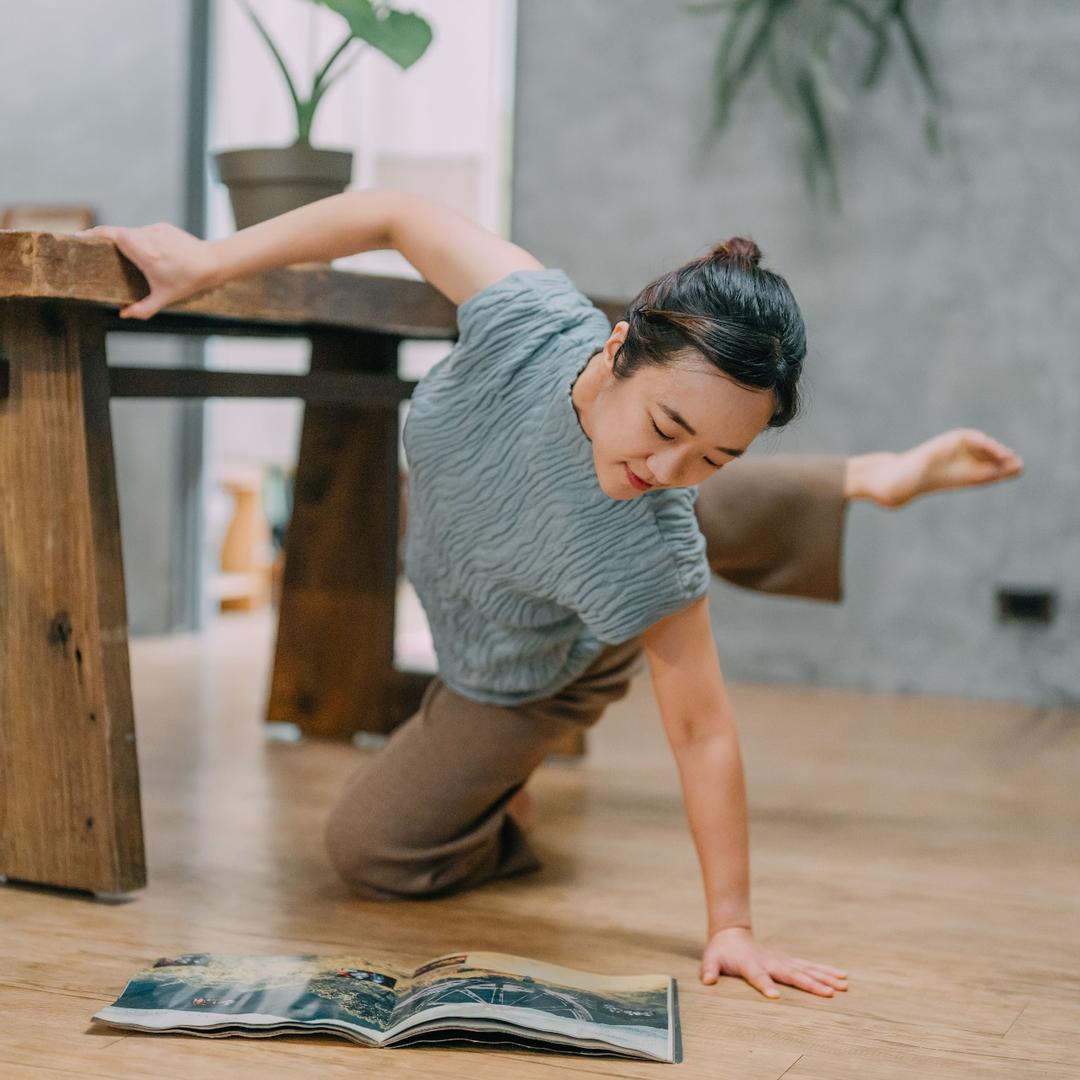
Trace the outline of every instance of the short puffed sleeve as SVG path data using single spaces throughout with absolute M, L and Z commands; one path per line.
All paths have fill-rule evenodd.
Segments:
M 611 331 L 606 316 L 573 284 L 566 272 L 558 268 L 515 271 L 471 295 L 457 307 L 459 337 L 455 349 L 455 366 L 495 357 L 504 358 L 530 353 L 554 335 L 586 325 L 595 333 Z

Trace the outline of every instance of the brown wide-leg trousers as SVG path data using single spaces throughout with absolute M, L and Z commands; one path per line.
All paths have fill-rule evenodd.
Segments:
M 364 761 L 349 779 L 327 823 L 325 839 L 332 864 L 353 892 L 371 900 L 442 895 L 539 868 L 541 863 L 505 806 L 538 766 L 571 732 L 594 725 L 608 704 L 626 696 L 632 675 L 644 666 L 639 638 L 606 648 L 579 678 L 547 699 L 511 707 L 479 703 L 455 693 L 436 676 L 427 687 L 417 712 L 392 732 L 384 746 Z M 836 602 L 842 597 L 843 478 L 846 459 L 839 455 L 780 455 L 752 457 L 729 465 L 701 485 L 696 511 L 713 571 L 730 582 L 755 590 Z

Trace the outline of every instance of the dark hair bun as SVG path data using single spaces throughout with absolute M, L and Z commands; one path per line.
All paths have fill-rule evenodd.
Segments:
M 715 245 L 710 252 L 710 258 L 719 261 L 744 262 L 753 267 L 757 267 L 762 257 L 762 253 L 756 243 L 749 238 L 736 236 L 730 238 Z

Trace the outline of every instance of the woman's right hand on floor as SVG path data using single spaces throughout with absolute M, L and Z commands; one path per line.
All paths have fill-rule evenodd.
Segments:
M 74 234 L 78 236 L 112 240 L 120 252 L 139 268 L 151 289 L 148 295 L 120 310 L 120 318 L 147 319 L 168 305 L 216 285 L 217 266 L 216 260 L 207 242 L 171 224 L 159 223 L 135 228 L 99 226 Z
M 776 981 L 821 996 L 833 996 L 834 990 L 847 991 L 847 973 L 828 965 L 793 957 L 763 945 L 755 939 L 749 928 L 734 926 L 719 930 L 711 935 L 703 955 L 700 972 L 701 982 L 714 985 L 723 974 L 741 977 L 769 999 L 780 997 Z

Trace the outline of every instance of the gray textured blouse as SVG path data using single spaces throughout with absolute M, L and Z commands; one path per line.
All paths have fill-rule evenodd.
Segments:
M 580 426 L 570 395 L 577 376 L 609 337 L 612 325 L 561 269 L 518 270 L 469 297 L 458 309 L 459 340 L 416 386 L 402 436 L 409 468 L 409 504 L 404 568 L 428 616 L 441 679 L 459 694 L 481 702 L 510 705 L 547 698 L 582 674 L 606 644 L 626 642 L 660 619 L 690 604 L 707 591 L 710 572 L 693 507 L 698 488 L 657 489 L 630 500 L 612 500 L 602 490 L 595 474 L 591 443 Z

